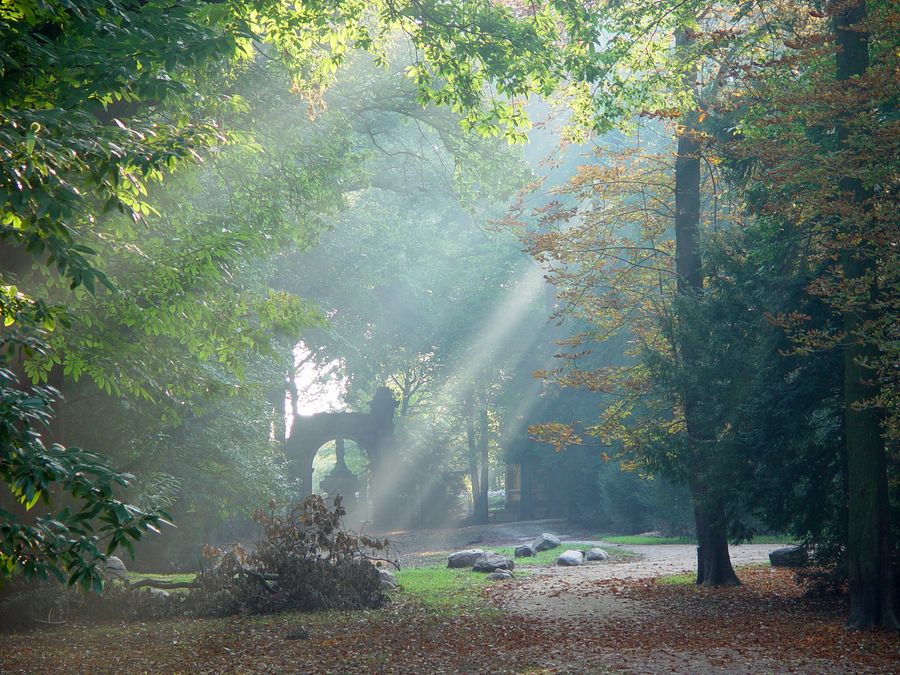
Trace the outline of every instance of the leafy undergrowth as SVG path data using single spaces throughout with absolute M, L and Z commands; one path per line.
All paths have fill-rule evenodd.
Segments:
M 704 589 L 687 584 L 667 585 L 648 580 L 598 582 L 598 587 L 617 597 L 639 602 L 644 609 L 635 618 L 570 622 L 511 616 L 484 610 L 493 598 L 501 600 L 508 582 L 492 585 L 480 596 L 484 604 L 462 605 L 451 613 L 415 599 L 410 587 L 392 606 L 378 610 L 153 622 L 88 628 L 71 627 L 0 638 L 4 672 L 348 672 L 352 673 L 523 672 L 691 672 L 893 672 L 900 661 L 900 640 L 896 634 L 851 632 L 842 627 L 847 612 L 841 599 L 804 599 L 789 571 L 756 568 L 742 571 L 742 588 Z M 289 639 L 301 624 L 309 633 L 308 639 Z

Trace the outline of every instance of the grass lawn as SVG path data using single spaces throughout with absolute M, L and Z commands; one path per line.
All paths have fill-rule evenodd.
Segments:
M 663 580 L 615 580 L 597 588 L 644 604 L 652 609 L 627 621 L 582 621 L 574 631 L 570 622 L 538 617 L 523 618 L 503 614 L 481 596 L 485 575 L 436 567 L 405 570 L 397 575 L 406 588 L 394 593 L 394 602 L 380 611 L 322 612 L 198 619 L 187 617 L 172 620 L 51 627 L 0 637 L 0 671 L 11 673 L 145 672 L 149 673 L 238 672 L 368 673 L 387 672 L 408 675 L 427 673 L 688 672 L 896 672 L 900 649 L 896 634 L 880 631 L 847 630 L 844 598 L 806 598 L 789 570 L 756 566 L 740 568 L 742 587 L 704 590 L 693 585 L 692 575 L 680 575 Z M 306 639 L 291 636 L 302 625 Z
M 562 545 L 553 549 L 539 552 L 533 557 L 514 558 L 514 553 L 515 547 L 511 546 L 507 547 L 497 547 L 488 549 L 514 559 L 516 566 L 525 568 L 530 567 L 551 565 L 555 564 L 560 554 L 567 550 L 577 550 L 585 552 L 585 553 L 595 546 L 580 544 L 568 544 L 562 541 Z M 611 550 L 604 549 L 609 555 L 611 559 L 618 558 L 629 558 L 637 555 L 631 552 L 613 549 Z
M 688 573 L 663 576 L 655 578 L 655 584 L 667 586 L 688 585 L 693 585 L 696 581 L 696 575 L 692 572 Z M 735 567 L 735 571 L 739 578 L 746 573 L 752 573 L 771 569 L 770 563 L 765 562 L 747 564 Z
M 693 573 L 686 573 L 684 574 L 678 574 L 659 577 L 656 579 L 656 583 L 663 585 L 677 585 L 694 584 L 696 580 L 696 575 Z
M 395 574 L 400 587 L 394 594 L 400 601 L 412 601 L 437 610 L 452 610 L 471 609 L 479 606 L 486 607 L 481 596 L 483 590 L 487 584 L 486 575 L 474 572 L 469 568 L 451 569 L 442 564 L 426 567 L 402 569 Z
M 169 574 L 136 572 L 128 571 L 128 579 L 130 583 L 134 583 L 143 579 L 149 579 L 168 582 L 192 582 L 196 576 L 196 573 L 177 573 Z
M 674 544 L 691 545 L 696 544 L 696 539 L 692 537 L 657 537 L 641 535 L 598 535 L 598 539 L 601 539 L 605 542 L 627 545 L 655 545 Z M 761 535 L 753 537 L 749 543 L 754 544 L 783 544 L 787 545 L 796 543 L 789 535 Z

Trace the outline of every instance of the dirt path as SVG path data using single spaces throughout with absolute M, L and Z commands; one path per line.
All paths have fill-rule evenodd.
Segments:
M 614 557 L 609 561 L 590 563 L 577 567 L 561 567 L 551 566 L 530 568 L 528 576 L 519 574 L 513 583 L 502 585 L 494 595 L 495 600 L 510 613 L 540 619 L 616 618 L 641 616 L 648 619 L 655 612 L 643 604 L 616 596 L 603 581 L 645 579 L 695 571 L 696 567 L 696 548 L 691 545 L 649 545 L 625 546 L 588 538 L 591 533 L 559 520 L 543 520 L 440 530 L 402 531 L 385 533 L 391 539 L 393 551 L 403 566 L 418 566 L 438 563 L 446 560 L 446 551 L 460 548 L 508 546 L 531 541 L 542 532 L 552 532 L 562 539 L 560 553 L 567 548 L 578 548 L 588 545 L 598 546 L 613 553 L 617 550 L 630 552 L 635 558 Z M 730 547 L 733 564 L 737 566 L 768 561 L 768 553 L 778 545 L 744 545 Z
M 655 611 L 641 603 L 621 598 L 611 592 L 609 586 L 598 582 L 611 580 L 646 579 L 682 573 L 693 573 L 696 568 L 696 549 L 691 545 L 621 546 L 600 541 L 564 540 L 561 549 L 591 544 L 608 550 L 617 549 L 636 553 L 640 558 L 588 563 L 579 567 L 536 567 L 530 575 L 518 581 L 496 597 L 503 607 L 511 613 L 540 618 L 564 619 L 633 617 L 638 614 L 646 618 L 653 616 Z M 769 551 L 778 547 L 771 545 L 744 545 L 729 547 L 733 563 L 737 566 L 767 561 Z
M 486 548 L 518 544 L 531 541 L 542 532 L 551 532 L 568 539 L 591 537 L 593 532 L 573 526 L 562 520 L 537 520 L 503 524 L 476 525 L 458 528 L 377 532 L 377 536 L 387 537 L 391 543 L 390 556 L 397 559 L 403 567 L 418 567 L 446 561 L 448 551 L 477 547 Z
M 721 675 L 792 672 L 829 675 L 847 673 L 895 673 L 900 662 L 900 641 L 895 634 L 846 630 L 847 606 L 842 598 L 805 599 L 790 570 L 758 567 L 743 569 L 741 588 L 703 589 L 690 584 L 662 584 L 652 578 L 694 569 L 693 546 L 610 546 L 606 549 L 628 549 L 642 556 L 570 568 L 544 567 L 486 587 L 490 600 L 509 610 L 505 617 L 478 607 L 436 612 L 410 601 L 375 611 L 227 617 L 223 619 L 190 619 L 47 629 L 0 637 L 0 673 L 128 673 L 132 672 L 243 673 L 390 673 L 417 675 L 436 673 L 664 673 L 716 673 Z M 408 565 L 446 562 L 447 550 L 475 546 L 483 548 L 519 543 L 549 530 L 573 547 L 589 540 L 591 532 L 576 532 L 561 523 L 545 521 L 448 530 L 392 533 L 397 555 Z M 744 546 L 731 549 L 736 564 L 762 561 L 773 546 Z M 308 631 L 308 639 L 289 638 L 299 624 Z

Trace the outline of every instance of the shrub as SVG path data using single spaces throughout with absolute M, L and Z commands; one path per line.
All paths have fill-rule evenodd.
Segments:
M 40 624 L 64 623 L 73 619 L 84 621 L 141 620 L 181 616 L 220 616 L 241 613 L 263 614 L 282 611 L 343 610 L 381 607 L 386 600 L 376 562 L 390 562 L 377 556 L 386 550 L 389 542 L 362 536 L 341 528 L 340 521 L 345 513 L 339 496 L 331 509 L 320 496 L 313 495 L 281 514 L 271 504 L 268 511 L 258 511 L 254 518 L 262 527 L 262 534 L 252 554 L 236 543 L 226 551 L 207 546 L 205 552 L 211 564 L 191 582 L 164 582 L 145 580 L 133 585 L 116 582 L 105 584 L 101 594 L 86 593 L 54 583 L 21 582 L 16 588 L 10 587 L 0 603 L 0 632 L 30 628 Z M 143 585 L 182 590 L 164 598 L 155 596 Z
M 378 570 L 373 563 L 383 559 L 372 556 L 387 549 L 388 541 L 368 538 L 342 529 L 339 521 L 345 512 L 338 496 L 332 510 L 319 495 L 311 495 L 285 513 L 278 513 L 272 504 L 268 511 L 258 511 L 254 517 L 264 530 L 254 553 L 249 554 L 238 546 L 227 552 L 212 550 L 208 552 L 219 558 L 216 565 L 198 575 L 187 604 L 197 614 L 268 613 L 288 610 L 349 609 L 378 608 L 386 601 Z

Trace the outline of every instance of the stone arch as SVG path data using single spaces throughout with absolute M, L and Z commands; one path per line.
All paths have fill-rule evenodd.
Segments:
M 301 493 L 306 496 L 312 492 L 313 461 L 318 450 L 328 442 L 344 439 L 353 441 L 364 450 L 369 459 L 371 496 L 373 503 L 373 520 L 380 521 L 380 506 L 379 491 L 386 455 L 390 452 L 394 436 L 393 416 L 397 405 L 389 389 L 382 387 L 377 390 L 371 402 L 369 413 L 348 412 L 316 414 L 295 419 L 290 437 L 285 441 L 284 450 L 289 462 L 289 471 L 292 477 L 299 480 Z

